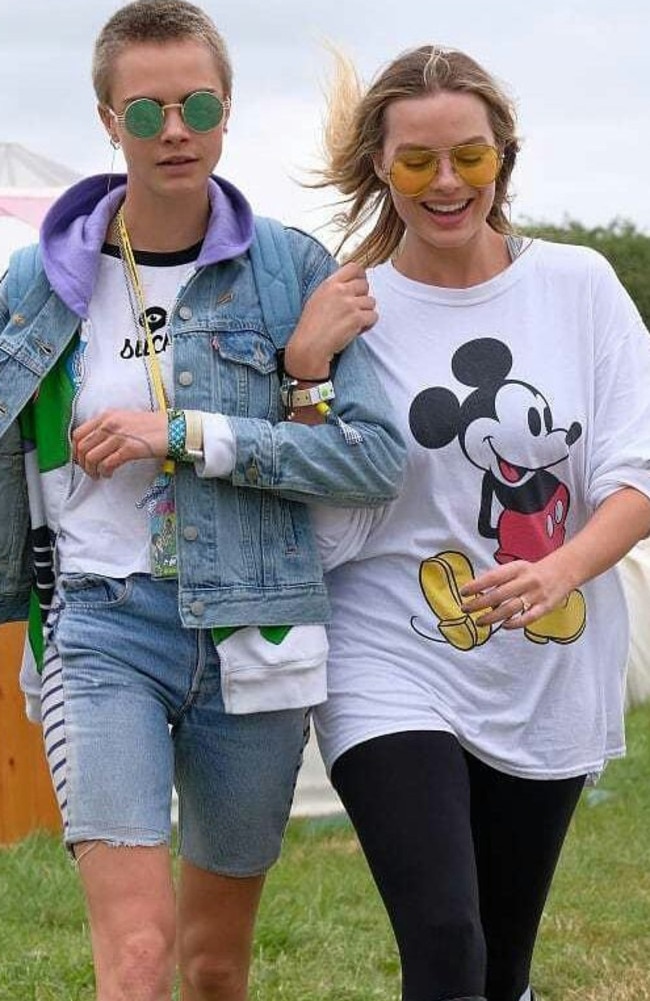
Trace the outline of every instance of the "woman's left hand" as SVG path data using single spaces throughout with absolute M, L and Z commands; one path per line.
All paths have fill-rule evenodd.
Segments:
M 74 459 L 87 475 L 94 479 L 111 477 L 116 469 L 128 462 L 141 459 L 164 458 L 167 453 L 167 414 L 163 411 L 149 411 L 107 410 L 98 416 L 83 423 L 72 433 L 73 455 Z
M 463 600 L 463 610 L 469 613 L 486 610 L 477 620 L 477 624 L 486 625 L 502 623 L 505 628 L 513 629 L 527 626 L 562 603 L 574 586 L 567 578 L 566 568 L 562 567 L 561 561 L 553 558 L 555 553 L 541 560 L 533 563 L 522 560 L 513 561 L 481 574 L 460 589 Z
M 469 613 L 485 610 L 476 624 L 503 623 L 505 629 L 526 627 L 562 603 L 573 590 L 610 568 L 638 541 L 650 534 L 650 498 L 633 487 L 624 487 L 609 495 L 599 506 L 579 532 L 570 540 L 535 563 L 522 560 L 513 561 L 481 574 L 461 589 L 464 610 Z

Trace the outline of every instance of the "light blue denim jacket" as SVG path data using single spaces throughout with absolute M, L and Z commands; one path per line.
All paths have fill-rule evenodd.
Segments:
M 337 414 L 361 433 L 362 443 L 349 445 L 335 424 L 309 427 L 284 421 L 280 399 L 277 354 L 265 328 L 247 251 L 205 262 L 205 243 L 197 267 L 175 304 L 169 328 L 173 345 L 175 407 L 221 413 L 228 416 L 235 439 L 236 467 L 228 479 L 200 479 L 192 466 L 179 465 L 176 480 L 178 522 L 179 604 L 183 623 L 188 627 L 311 623 L 327 621 L 329 610 L 320 561 L 311 528 L 308 501 L 315 500 L 343 506 L 375 506 L 394 498 L 402 481 L 403 446 L 384 393 L 371 368 L 362 339 L 355 340 L 339 358 L 334 376 Z M 14 315 L 10 317 L 4 279 L 0 291 L 0 621 L 26 618 L 32 574 L 28 546 L 29 512 L 16 418 L 79 328 L 85 305 L 66 289 L 67 305 L 52 287 L 52 266 L 44 272 Z M 304 301 L 336 265 L 318 242 L 298 231 L 288 230 Z M 233 187 L 221 181 L 212 225 L 224 224 L 223 190 L 232 198 Z M 121 195 L 118 188 L 101 210 L 109 217 Z

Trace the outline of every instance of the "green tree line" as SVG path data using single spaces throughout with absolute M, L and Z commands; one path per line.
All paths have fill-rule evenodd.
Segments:
M 589 246 L 601 252 L 610 262 L 640 311 L 646 325 L 650 330 L 650 236 L 643 234 L 629 221 L 616 219 L 608 225 L 589 229 L 577 221 L 569 220 L 561 226 L 529 221 L 518 228 L 524 233 L 557 242 Z

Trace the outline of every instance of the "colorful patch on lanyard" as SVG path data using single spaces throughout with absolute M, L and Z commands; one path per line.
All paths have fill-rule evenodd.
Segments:
M 178 567 L 176 530 L 177 526 L 173 478 L 169 477 L 160 477 L 160 488 L 150 502 L 148 506 L 149 514 L 150 536 L 151 573 L 154 578 L 172 578 L 177 576 Z

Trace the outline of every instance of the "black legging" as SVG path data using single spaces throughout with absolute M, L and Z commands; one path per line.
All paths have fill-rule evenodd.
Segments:
M 393 926 L 401 958 L 404 1001 L 449 1001 L 460 998 L 517 1001 L 528 986 L 530 965 L 540 918 L 566 831 L 584 783 L 584 777 L 545 781 L 514 778 L 491 768 L 464 751 L 452 734 L 413 730 L 376 738 L 352 748 L 335 762 L 331 777 L 354 825 Z

